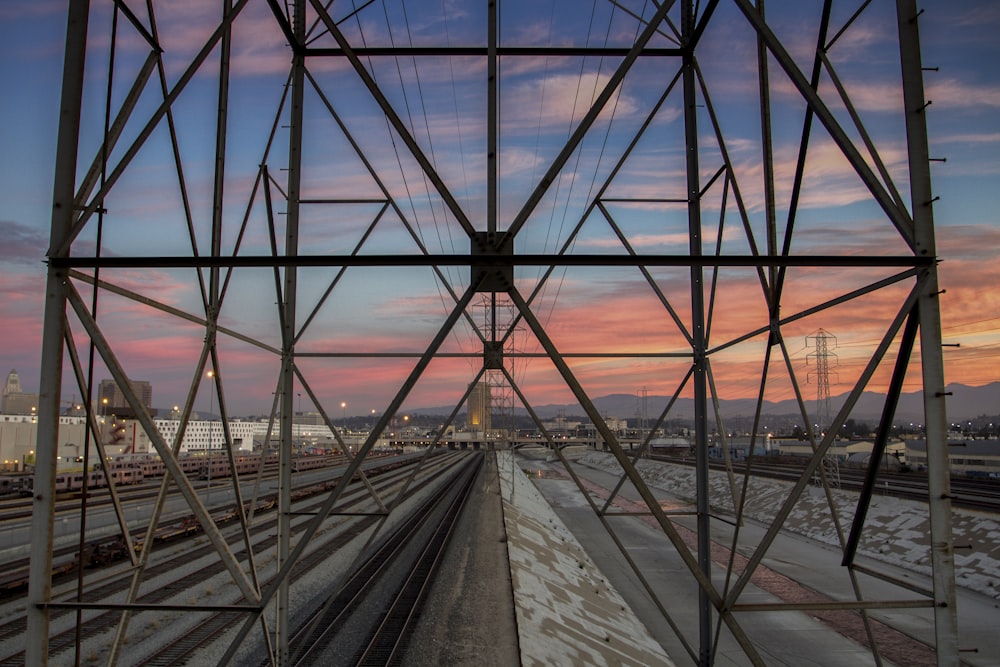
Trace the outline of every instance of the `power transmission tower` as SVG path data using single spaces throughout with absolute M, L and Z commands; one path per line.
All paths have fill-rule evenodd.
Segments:
M 807 355 L 807 365 L 812 361 L 813 369 L 807 373 L 807 380 L 816 384 L 816 413 L 815 423 L 821 431 L 832 428 L 830 421 L 830 387 L 831 375 L 836 378 L 837 355 L 831 351 L 837 348 L 837 338 L 822 328 L 812 334 L 806 337 L 806 346 L 815 349 Z
M 841 427 L 830 423 L 830 385 L 831 375 L 836 376 L 837 355 L 831 351 L 836 348 L 836 337 L 822 329 L 806 337 L 806 347 L 813 347 L 815 351 L 807 355 L 807 362 L 812 361 L 815 368 L 807 374 L 808 381 L 814 381 L 816 385 L 816 416 L 814 424 L 818 432 L 813 432 L 813 424 L 808 428 L 814 443 L 827 431 L 831 431 L 834 438 Z M 816 481 L 821 484 L 824 473 L 829 484 L 836 488 L 840 487 L 839 462 L 832 446 L 822 460 L 822 468 L 817 470 Z
M 496 295 L 482 295 L 479 302 L 474 305 L 475 319 L 483 332 L 488 332 L 489 339 L 484 342 L 484 366 L 483 379 L 488 397 L 487 408 L 490 412 L 488 423 L 490 427 L 485 435 L 487 441 L 498 445 L 509 446 L 516 433 L 516 427 L 514 415 L 515 395 L 509 379 L 517 376 L 518 344 L 523 331 L 516 323 L 516 311 L 510 300 L 498 299 Z
M 804 481 L 825 464 L 837 424 L 849 414 L 906 322 L 891 384 L 898 389 L 910 355 L 920 355 L 927 434 L 935 644 L 940 664 L 957 665 L 958 646 L 935 237 L 918 11 L 914 0 L 886 3 L 784 3 L 779 11 L 751 1 L 649 3 L 637 14 L 615 2 L 594 4 L 605 33 L 522 41 L 545 22 L 519 3 L 470 3 L 454 14 L 439 3 L 357 3 L 229 1 L 220 3 L 135 2 L 70 0 L 45 295 L 26 664 L 46 663 L 50 627 L 58 428 L 64 363 L 72 365 L 76 393 L 89 396 L 81 347 L 89 345 L 119 385 L 239 595 L 240 625 L 222 659 L 228 662 L 251 635 L 281 664 L 287 662 L 292 571 L 342 496 L 339 484 L 301 531 L 291 526 L 291 469 L 294 399 L 304 392 L 327 423 L 341 401 L 324 382 L 381 400 L 374 428 L 342 475 L 352 479 L 387 426 L 436 370 L 460 359 L 473 359 L 474 373 L 453 378 L 455 411 L 477 382 L 498 374 L 526 405 L 511 358 L 546 366 L 544 389 L 571 393 L 676 551 L 698 591 L 697 662 L 712 665 L 721 638 L 738 645 L 755 665 L 765 661 L 742 622 L 740 597 L 805 488 L 797 483 L 777 507 L 767 535 L 732 576 L 716 576 L 710 498 L 710 386 L 744 353 L 766 357 L 753 410 L 760 417 L 769 372 L 795 374 L 785 342 L 807 318 L 891 286 L 886 327 L 834 419 L 821 407 L 826 431 L 807 464 Z M 180 421 L 187 424 L 208 367 L 224 429 L 234 388 L 259 387 L 281 447 L 276 558 L 260 558 L 246 531 L 246 562 L 236 555 L 128 380 L 144 372 L 152 329 L 171 333 L 171 368 L 187 367 Z M 597 395 L 634 392 L 637 368 L 693 404 L 697 508 L 695 545 L 687 545 L 593 404 Z M 856 31 L 899 36 L 866 70 L 886 62 L 885 81 L 901 76 L 903 98 L 896 121 L 906 128 L 908 168 L 889 168 L 838 70 L 857 67 Z M 837 238 L 817 253 L 814 240 L 832 238 L 818 216 L 796 214 L 834 187 L 843 187 L 830 202 L 865 200 L 862 240 L 879 231 L 877 245 L 844 249 L 851 213 L 838 217 Z M 815 361 L 824 363 L 816 402 L 829 401 L 830 341 L 823 336 Z M 132 557 L 136 572 L 126 602 L 138 601 L 149 546 Z M 843 167 L 843 184 L 814 169 L 831 151 Z M 525 328 L 531 355 L 506 344 L 514 321 Z M 127 640 L 128 610 L 109 649 L 112 664 Z M 809 417 L 799 377 L 787 377 L 798 411 Z M 536 118 L 546 141 L 525 140 L 528 118 Z M 491 301 L 488 321 L 472 312 L 483 297 Z M 361 319 L 372 326 L 347 337 L 342 331 Z M 795 169 L 780 169 L 775 156 L 792 155 Z M 97 312 L 97 297 L 126 307 Z M 102 48 L 107 70 L 86 61 Z M 591 91 L 567 105 L 564 91 Z M 830 294 L 813 292 L 822 271 Z M 439 32 L 410 31 L 413 19 Z M 814 48 L 800 48 L 809 26 Z M 839 290 L 846 275 L 861 283 Z M 512 316 L 492 313 L 504 301 Z M 390 378 L 374 393 L 373 377 Z M 845 567 L 855 555 L 845 544 Z M 398 40 L 419 33 L 418 44 Z

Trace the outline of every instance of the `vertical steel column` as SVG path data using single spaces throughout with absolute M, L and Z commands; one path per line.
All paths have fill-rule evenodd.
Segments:
M 497 233 L 497 222 L 498 194 L 497 190 L 498 138 L 498 66 L 497 55 L 498 23 L 498 0 L 491 0 L 488 4 L 488 41 L 487 48 L 488 66 L 487 173 L 487 228 L 488 236 L 495 244 L 498 240 Z M 488 330 L 488 340 L 495 346 L 497 339 L 496 311 L 497 299 L 497 292 L 490 293 L 491 315 Z M 491 402 L 487 399 L 485 406 L 491 406 Z M 487 421 L 482 424 L 485 432 Z M 491 383 L 487 382 L 487 388 Z
M 758 74 L 758 86 L 760 99 L 762 159 L 766 225 L 767 255 L 777 255 L 779 250 L 777 239 L 773 149 L 768 60 L 768 51 L 763 39 L 758 33 L 757 40 Z M 777 311 L 777 278 L 779 267 L 772 265 L 768 267 L 768 281 L 772 314 L 772 318 Z M 765 12 L 765 0 L 756 0 L 757 10 L 763 19 Z
M 220 62 L 215 154 L 215 165 L 213 183 L 213 200 L 211 230 L 211 256 L 215 258 L 220 257 L 222 248 L 223 207 L 224 194 L 229 82 L 232 29 L 231 23 L 226 20 L 232 12 L 232 0 L 226 0 L 223 4 L 223 31 L 220 42 Z M 220 305 L 220 267 L 214 265 L 209 271 L 209 305 L 207 317 L 207 334 L 209 347 L 212 351 L 213 371 L 212 377 L 217 378 L 219 369 L 214 366 L 216 355 L 214 354 Z M 217 379 L 210 383 L 210 392 L 215 392 L 220 381 Z M 209 446 L 209 456 L 213 445 L 210 429 Z M 211 400 L 214 393 L 210 393 Z
M 498 5 L 497 0 L 490 0 L 489 4 L 488 31 L 488 72 L 487 169 L 487 218 L 488 232 L 492 234 L 497 232 L 497 195 L 498 133 L 497 117 L 498 111 L 498 62 L 497 58 L 498 22 Z
M 280 446 L 278 544 L 278 570 L 284 566 L 290 555 L 291 517 L 291 475 L 293 448 L 293 431 L 295 366 L 294 351 L 295 344 L 297 269 L 293 263 L 285 268 L 283 308 L 282 352 L 280 422 Z M 291 83 L 292 89 L 289 125 L 288 192 L 285 244 L 284 252 L 287 257 L 297 256 L 301 181 L 305 63 L 302 47 L 305 36 L 305 0 L 296 0 L 294 4 L 293 31 L 295 37 Z M 276 647 L 279 665 L 287 665 L 289 657 L 289 578 L 285 577 L 280 583 L 277 594 Z
M 707 373 L 704 289 L 704 269 L 699 263 L 690 267 L 692 311 L 691 334 L 692 338 L 696 463 L 697 556 L 699 566 L 707 581 L 711 581 L 711 555 L 709 489 Z M 695 26 L 695 17 L 692 0 L 684 0 L 681 11 L 683 58 L 682 84 L 683 88 L 689 236 L 689 252 L 692 257 L 700 257 L 702 253 L 699 162 L 698 153 L 696 93 L 697 87 L 693 50 Z M 700 639 L 699 664 L 705 666 L 713 664 L 712 611 L 710 598 L 705 588 L 699 588 L 699 635 Z
M 65 284 L 68 271 L 55 269 L 50 265 L 47 272 L 40 374 L 29 580 L 25 665 L 47 665 L 49 625 L 49 611 L 42 606 L 50 601 L 55 498 L 55 474 L 57 461 L 59 414 L 65 333 L 67 329 Z M 73 225 L 77 161 L 89 14 L 89 0 L 71 0 L 69 4 L 60 114 L 55 165 L 49 255 L 65 245 Z
M 946 436 L 945 386 L 942 353 L 938 279 L 935 265 L 921 273 L 922 288 L 918 302 L 928 470 L 928 499 L 931 530 L 931 559 L 935 606 L 935 635 L 938 665 L 959 665 L 957 615 L 951 514 L 949 464 Z M 914 224 L 915 253 L 919 256 L 936 257 L 928 144 L 917 10 L 915 0 L 897 0 L 897 8 L 908 153 L 912 213 Z

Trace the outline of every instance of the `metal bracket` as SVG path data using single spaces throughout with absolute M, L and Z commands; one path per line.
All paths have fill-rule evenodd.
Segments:
M 502 341 L 484 341 L 483 356 L 484 368 L 488 370 L 502 370 L 504 367 L 504 353 Z
M 482 276 L 482 280 L 477 291 L 482 292 L 509 292 L 513 286 L 513 262 L 501 259 L 513 256 L 513 237 L 504 232 L 476 232 L 470 239 L 470 254 L 473 259 L 471 266 L 471 281 L 474 285 Z M 492 261 L 475 262 L 476 258 L 495 258 Z

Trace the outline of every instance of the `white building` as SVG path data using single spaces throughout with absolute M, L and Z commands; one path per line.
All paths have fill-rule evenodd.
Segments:
M 225 434 L 220 420 L 193 420 L 188 422 L 180 450 L 182 454 L 225 450 Z M 229 420 L 228 425 L 234 451 L 247 452 L 253 451 L 255 440 L 262 444 L 267 434 L 267 421 Z M 155 453 L 154 448 L 151 441 L 136 422 L 129 420 L 126 424 L 126 432 L 121 453 Z M 329 427 L 309 424 L 292 424 L 292 436 L 295 441 L 310 444 L 330 443 L 335 439 Z M 181 421 L 174 419 L 154 419 L 157 429 L 169 446 L 173 446 Z M 279 439 L 280 429 L 277 421 L 271 431 L 271 439 L 275 442 Z
M 37 415 L 0 414 L 0 466 L 7 471 L 22 470 L 26 465 L 31 467 L 34 463 L 37 437 Z M 57 436 L 59 465 L 75 462 L 78 457 L 82 456 L 86 421 L 84 417 L 60 416 Z
M 223 451 L 225 447 L 225 433 L 221 420 L 193 420 L 188 422 L 180 448 L 180 454 L 214 451 Z M 231 420 L 228 425 L 234 451 L 249 452 L 254 449 L 254 437 L 257 433 L 258 422 Z M 136 421 L 130 419 L 126 424 L 126 433 L 123 453 L 155 453 L 155 449 L 151 440 Z M 174 444 L 181 422 L 173 419 L 154 419 L 154 423 L 159 433 L 171 448 Z

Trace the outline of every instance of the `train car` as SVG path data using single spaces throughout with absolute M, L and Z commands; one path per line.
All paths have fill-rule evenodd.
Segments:
M 55 489 L 56 493 L 66 493 L 83 491 L 85 473 L 82 471 L 74 471 L 57 474 L 55 480 Z M 86 473 L 88 489 L 103 488 L 106 484 L 106 480 L 102 471 L 91 471 L 90 473 Z
M 133 485 L 141 483 L 144 478 L 144 472 L 140 467 L 116 468 L 112 473 L 114 481 L 116 485 Z
M 142 462 L 141 465 L 143 471 L 144 477 L 159 477 L 164 475 L 165 471 L 165 465 L 162 459 L 158 458 L 151 458 Z
M 227 456 L 221 455 L 202 459 L 198 474 L 200 479 L 222 478 L 230 476 L 232 468 Z M 235 457 L 233 462 L 238 475 L 248 475 L 256 473 L 260 465 L 260 455 L 245 455 Z M 272 464 L 272 457 L 268 456 L 264 464 Z M 273 463 L 277 463 L 277 456 L 273 456 Z
M 138 455 L 119 458 L 110 461 L 111 476 L 116 485 L 132 485 L 163 476 L 166 472 L 166 467 L 162 459 L 154 455 Z M 207 479 L 229 477 L 231 473 L 229 458 L 222 453 L 211 456 L 195 455 L 180 456 L 177 461 L 180 468 L 189 478 Z M 58 473 L 56 480 L 56 492 L 63 493 L 81 491 L 83 487 L 83 473 L 78 471 Z M 293 470 L 305 470 L 334 465 L 343 459 L 341 454 L 329 456 L 299 457 L 293 464 Z M 260 466 L 260 454 L 243 454 L 233 458 L 237 473 L 241 475 L 255 474 Z M 27 475 L 12 483 L 10 493 L 19 493 L 23 496 L 30 496 L 33 492 L 33 476 Z M 88 488 L 96 489 L 107 486 L 103 473 L 98 470 L 88 478 Z M 267 455 L 264 462 L 266 466 L 277 465 L 279 458 L 277 451 Z M 0 496 L 4 493 L 0 481 Z
M 336 454 L 334 455 L 312 456 L 306 456 L 298 457 L 293 460 L 292 467 L 293 472 L 298 472 L 333 466 L 345 459 L 342 455 Z
M 198 473 L 198 477 L 203 480 L 207 480 L 221 478 L 230 476 L 231 470 L 228 460 L 217 457 L 212 457 L 211 459 L 203 463 Z
M 20 490 L 20 479 L 16 477 L 3 475 L 5 476 L 0 476 L 0 496 L 17 494 Z
M 187 475 L 197 474 L 204 462 L 204 458 L 200 457 L 181 457 L 178 462 L 182 471 Z

